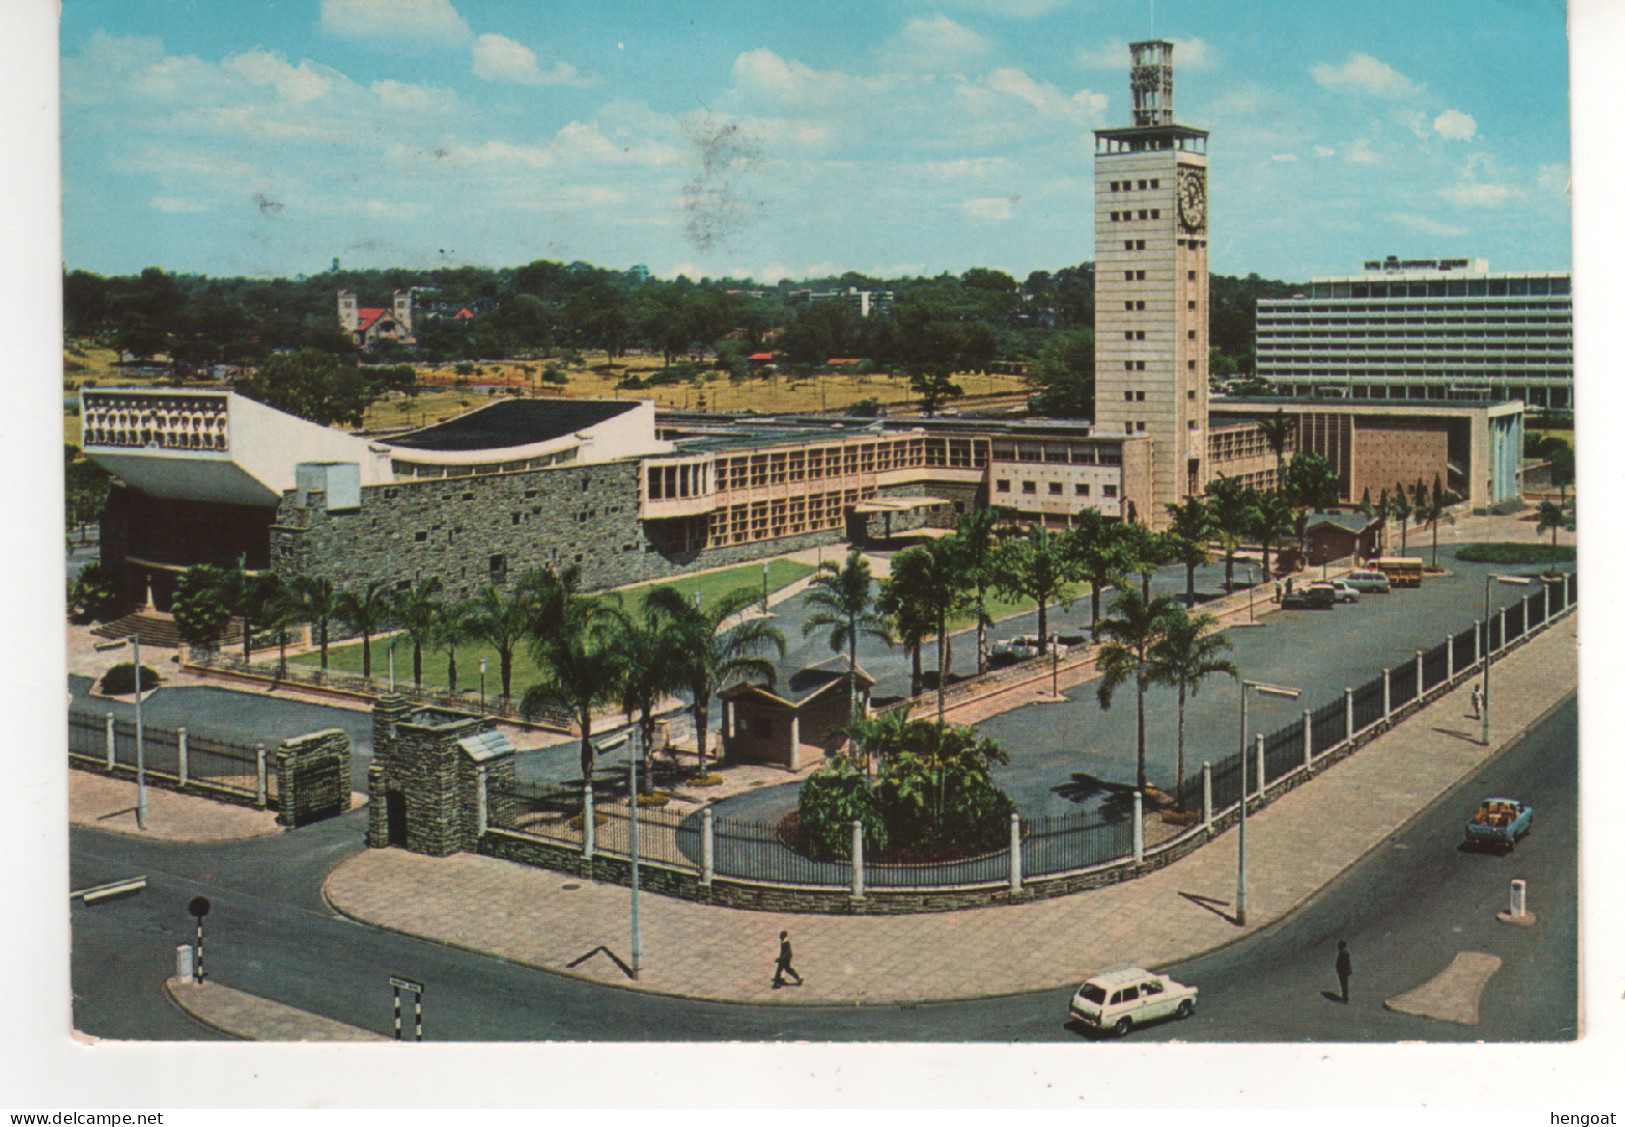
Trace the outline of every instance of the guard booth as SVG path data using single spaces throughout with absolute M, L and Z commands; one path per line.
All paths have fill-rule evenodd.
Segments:
M 516 776 L 515 749 L 491 718 L 449 709 L 413 706 L 397 693 L 381 695 L 373 711 L 372 761 L 368 771 L 369 811 L 367 845 L 376 849 L 393 846 L 432 856 L 446 856 L 476 847 L 484 827 L 501 815 L 490 807 L 512 792 Z
M 722 731 L 723 756 L 726 761 L 768 764 L 796 772 L 818 761 L 843 740 L 833 733 L 849 724 L 851 713 L 848 686 L 855 678 L 860 715 L 867 715 L 874 679 L 859 666 L 855 674 L 849 673 L 845 657 L 792 674 L 781 692 L 753 684 L 735 685 L 718 694 L 723 704 Z

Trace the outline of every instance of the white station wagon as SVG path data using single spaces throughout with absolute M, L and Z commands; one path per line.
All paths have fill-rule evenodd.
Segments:
M 1084 982 L 1075 993 L 1070 1004 L 1070 1017 L 1087 1028 L 1102 1031 L 1109 1030 L 1119 1036 L 1126 1035 L 1133 1027 L 1167 1017 L 1188 1018 L 1194 1013 L 1198 988 L 1177 983 L 1165 975 L 1159 975 L 1139 967 L 1122 967 L 1102 973 Z

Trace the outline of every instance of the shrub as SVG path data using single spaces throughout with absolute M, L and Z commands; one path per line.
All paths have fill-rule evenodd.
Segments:
M 1553 547 L 1550 543 L 1493 542 L 1467 545 L 1457 549 L 1456 555 L 1458 559 L 1471 562 L 1483 562 L 1499 564 L 1549 564 L 1553 558 Z M 1568 545 L 1557 545 L 1555 558 L 1560 561 L 1573 561 L 1576 557 L 1575 547 Z
M 122 606 L 122 599 L 111 572 L 98 561 L 92 561 L 83 568 L 73 585 L 70 597 L 70 609 L 76 619 L 85 620 L 107 621 L 118 616 Z
M 697 775 L 687 780 L 688 785 L 703 787 L 712 787 L 721 785 L 725 780 L 721 774 L 710 772 Z
M 671 800 L 671 796 L 661 792 L 652 792 L 639 795 L 637 801 L 639 808 L 658 808 L 667 805 Z
M 133 694 L 135 690 L 135 668 L 133 662 L 124 662 L 113 667 L 103 676 L 100 687 L 103 693 L 109 695 Z M 144 663 L 141 667 L 141 685 L 143 692 L 158 685 L 161 680 L 160 675 Z
M 865 852 L 879 852 L 887 846 L 888 836 L 876 794 L 851 759 L 836 753 L 824 769 L 810 777 L 803 783 L 799 793 L 800 829 L 800 848 L 811 857 L 821 860 L 851 859 L 852 821 L 862 821 Z

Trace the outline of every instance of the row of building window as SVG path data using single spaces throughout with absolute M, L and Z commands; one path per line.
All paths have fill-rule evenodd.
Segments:
M 1113 181 L 1109 182 L 1109 191 L 1114 192 L 1135 190 L 1136 181 L 1127 180 L 1119 181 Z M 1159 190 L 1160 179 L 1152 179 L 1141 179 L 1137 181 L 1137 190 Z
M 1047 492 L 1051 497 L 1064 495 L 1064 482 L 1050 480 L 1047 484 Z M 1086 482 L 1074 482 L 1074 496 L 1087 497 L 1091 495 L 1091 484 Z M 1011 483 L 1010 479 L 995 479 L 995 492 L 1001 494 L 1011 494 Z M 1025 479 L 1021 484 L 1021 494 L 1026 495 L 1037 495 L 1037 482 Z M 1116 498 L 1118 491 L 1118 485 L 1108 483 L 1101 486 L 1101 497 L 1106 498 Z
M 995 462 L 1002 462 L 1099 465 L 1118 465 L 1122 462 L 1119 450 L 1085 445 L 1022 443 L 1017 445 L 994 445 L 992 452 Z
M 1567 277 L 1529 278 L 1429 279 L 1383 282 L 1345 281 L 1316 281 L 1311 283 L 1309 297 L 1314 298 L 1330 298 L 1377 299 L 1388 298 L 1569 295 L 1571 291 L 1571 279 Z
M 1111 222 L 1132 221 L 1136 219 L 1141 220 L 1160 220 L 1160 209 L 1139 209 L 1136 211 L 1113 211 L 1109 213 Z

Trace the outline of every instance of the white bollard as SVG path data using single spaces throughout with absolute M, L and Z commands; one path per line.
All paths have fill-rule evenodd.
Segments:
M 1313 730 L 1312 711 L 1303 709 L 1302 716 L 1302 736 L 1304 755 L 1304 762 L 1306 766 L 1312 764 L 1313 754 Z
M 1266 792 L 1267 786 L 1265 750 L 1264 736 L 1260 732 L 1256 737 L 1256 756 L 1258 780 L 1258 795 L 1262 799 Z
M 489 824 L 488 784 L 487 768 L 482 764 L 477 771 L 477 837 L 483 837 L 487 831 Z
M 177 731 L 178 774 L 180 787 L 186 787 L 189 777 L 189 765 L 188 736 L 186 727 L 179 727 Z
M 583 847 L 583 856 L 585 860 L 590 862 L 594 856 L 595 824 L 594 793 L 590 773 L 584 783 Z
M 852 823 L 852 873 L 851 896 L 853 900 L 862 900 L 864 896 L 863 851 L 862 822 L 855 818 Z
M 1345 741 L 1352 741 L 1355 732 L 1354 711 L 1354 692 L 1352 688 L 1345 686 Z
M 1383 668 L 1383 721 L 1388 720 L 1392 715 L 1391 672 L 1389 668 Z
M 1143 793 L 1137 789 L 1133 792 L 1133 859 L 1136 866 L 1144 863 L 1144 856 Z
M 178 981 L 186 983 L 192 982 L 194 977 L 194 947 L 190 944 L 181 944 L 176 947 L 176 961 L 175 976 Z
M 1203 823 L 1206 830 L 1211 832 L 1213 823 L 1212 769 L 1210 761 L 1203 761 Z
M 1015 892 L 1021 891 L 1023 878 L 1021 850 L 1021 829 L 1019 813 L 1012 812 L 1010 816 L 1010 868 L 1009 873 L 1010 891 Z
M 1527 914 L 1526 891 L 1526 882 L 1522 879 L 1513 879 L 1511 883 L 1510 911 L 1512 916 L 1521 917 Z
M 105 726 L 106 738 L 106 766 L 109 773 L 116 768 L 116 723 L 114 714 L 110 711 L 106 716 Z
M 713 812 L 708 806 L 702 810 L 701 838 L 702 866 L 701 883 L 708 886 L 713 883 L 715 873 Z
M 256 744 L 255 752 L 256 756 L 256 804 L 263 809 L 268 804 L 267 785 L 266 749 L 264 743 Z

